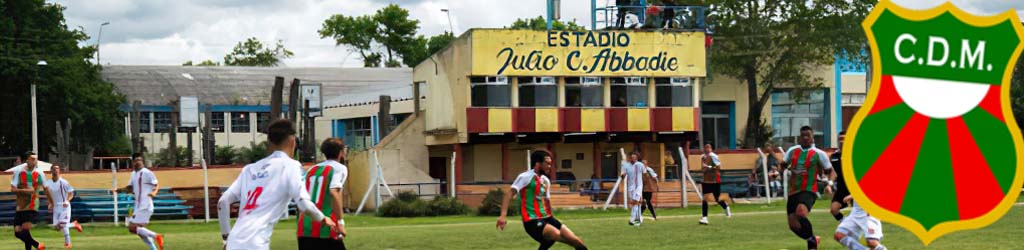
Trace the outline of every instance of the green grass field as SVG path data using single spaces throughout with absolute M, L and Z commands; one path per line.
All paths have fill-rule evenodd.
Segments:
M 797 239 L 787 228 L 782 203 L 771 205 L 735 205 L 733 218 L 725 218 L 720 208 L 712 207 L 711 226 L 698 226 L 700 207 L 694 206 L 687 209 L 660 209 L 658 221 L 646 220 L 642 227 L 636 228 L 626 225 L 627 215 L 624 209 L 556 211 L 556 216 L 580 236 L 591 249 L 805 249 L 805 243 Z M 495 230 L 495 217 L 459 216 L 428 218 L 385 218 L 370 216 L 346 216 L 349 238 L 345 240 L 349 249 L 536 249 L 537 244 L 526 235 L 516 217 L 511 219 L 505 232 Z M 997 223 L 983 229 L 959 232 L 942 237 L 931 244 L 928 249 L 1024 249 L 1024 206 L 1017 205 Z M 216 221 L 206 224 L 188 221 L 159 221 L 148 228 L 166 235 L 166 249 L 220 249 L 221 242 Z M 145 249 L 138 237 L 127 234 L 127 228 L 97 223 L 84 225 L 86 231 L 82 233 L 72 232 L 75 249 Z M 822 200 L 817 205 L 811 216 L 816 234 L 823 236 L 822 249 L 843 249 L 830 238 L 837 224 L 824 208 L 826 201 Z M 902 228 L 887 223 L 883 243 L 891 249 L 924 249 L 917 238 Z M 272 240 L 272 249 L 296 249 L 295 220 L 279 222 Z M 63 239 L 58 231 L 40 227 L 33 230 L 33 235 L 52 249 L 63 249 Z M 0 249 L 22 249 L 22 243 L 14 238 L 11 227 L 0 228 Z M 564 245 L 557 245 L 552 249 L 571 249 Z

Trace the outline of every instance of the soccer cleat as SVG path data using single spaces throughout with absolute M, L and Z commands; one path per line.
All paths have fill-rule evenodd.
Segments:
M 69 243 L 66 243 L 65 245 L 65 249 L 71 249 L 72 247 L 73 246 Z
M 163 236 L 162 234 L 158 234 L 155 238 L 155 242 L 158 248 L 158 250 L 164 250 L 164 241 Z
M 725 215 L 727 218 L 731 218 L 732 214 L 731 209 L 731 207 L 726 207 L 725 211 Z
M 634 226 L 635 225 L 633 221 L 631 220 L 629 222 L 628 220 L 628 224 L 631 226 Z
M 83 232 L 81 225 L 77 222 L 79 221 L 74 221 L 72 224 L 77 231 L 79 232 Z
M 699 220 L 699 224 L 704 225 L 709 225 L 707 217 L 703 217 Z
M 43 243 L 39 243 L 37 247 L 37 250 L 45 250 L 45 247 Z

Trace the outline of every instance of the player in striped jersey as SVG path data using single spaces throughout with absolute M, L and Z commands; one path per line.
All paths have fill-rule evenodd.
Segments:
M 52 222 L 55 229 L 60 230 L 63 234 L 65 242 L 65 248 L 71 249 L 70 227 L 74 227 L 79 232 L 83 232 L 80 224 L 76 221 L 71 222 L 71 206 L 70 202 L 74 196 L 74 188 L 64 179 L 60 177 L 61 173 L 61 168 L 57 165 L 52 165 L 51 172 L 52 181 L 46 184 L 46 193 L 49 203 L 48 207 L 52 214 Z
M 503 197 L 500 216 L 497 221 L 497 228 L 503 231 L 507 223 L 506 219 L 509 203 L 513 194 L 519 194 L 520 202 L 520 210 L 525 230 L 533 239 L 541 244 L 539 250 L 549 249 L 556 242 L 562 242 L 572 246 L 578 250 L 587 249 L 582 240 L 573 233 L 569 228 L 553 217 L 550 204 L 550 196 L 549 192 L 550 180 L 543 174 L 551 170 L 551 156 L 545 151 L 535 151 L 531 156 L 532 169 L 520 174 L 513 183 L 510 191 L 505 193 Z
M 816 249 L 821 238 L 814 235 L 811 223 L 807 217 L 817 198 L 818 182 L 815 178 L 819 173 L 832 169 L 829 157 L 825 152 L 815 147 L 814 142 L 814 130 L 808 126 L 803 126 L 800 130 L 799 145 L 791 147 L 785 154 L 780 165 L 791 170 L 789 185 L 787 207 L 788 223 L 791 230 L 800 238 L 807 241 L 808 249 Z M 829 180 L 835 180 L 834 172 Z
M 16 194 L 16 209 L 14 221 L 15 236 L 24 243 L 24 249 L 29 250 L 33 247 L 39 250 L 45 249 L 44 244 L 37 242 L 32 236 L 30 232 L 33 223 L 38 215 L 38 206 L 39 201 L 38 192 L 44 189 L 44 172 L 37 168 L 37 155 L 33 152 L 27 152 L 21 156 L 24 162 L 24 167 L 14 172 L 12 176 L 11 189 Z
M 721 166 L 722 164 L 717 155 L 713 152 L 713 148 L 711 144 L 706 144 L 704 147 L 704 153 L 701 158 L 703 172 L 702 183 L 702 192 L 703 196 L 702 205 L 702 217 L 698 223 L 702 225 L 708 225 L 708 219 L 707 218 L 709 206 L 709 202 L 713 201 L 720 205 L 725 211 L 726 217 L 731 217 L 731 210 L 726 202 L 720 200 L 721 192 Z
M 299 250 L 309 249 L 346 249 L 342 239 L 347 235 L 344 226 L 342 199 L 342 189 L 348 174 L 348 170 L 346 166 L 340 163 L 344 159 L 346 151 L 343 141 L 337 138 L 328 138 L 321 144 L 320 149 L 326 160 L 308 169 L 303 177 L 306 191 L 310 193 L 311 200 L 322 213 L 336 221 L 339 231 L 333 231 L 330 227 L 303 215 L 299 215 L 297 231 Z

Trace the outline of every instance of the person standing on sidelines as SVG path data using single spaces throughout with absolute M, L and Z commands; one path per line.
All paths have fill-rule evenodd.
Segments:
M 849 191 L 845 183 L 842 170 L 842 149 L 845 139 L 845 131 L 840 132 L 838 137 L 839 149 L 831 155 L 830 160 L 833 167 L 832 171 L 836 177 L 833 183 L 835 188 L 833 194 L 830 210 L 831 213 L 836 220 L 841 222 L 844 216 L 840 210 L 851 205 L 844 198 L 850 195 Z
M 561 242 L 572 246 L 577 250 L 587 250 L 582 240 L 558 220 L 554 218 L 550 203 L 550 195 L 549 191 L 550 181 L 545 175 L 552 167 L 550 154 L 544 151 L 536 151 L 531 154 L 531 163 L 533 168 L 518 175 L 513 183 L 509 192 L 505 192 L 503 196 L 500 215 L 495 226 L 500 230 L 504 230 L 507 223 L 506 218 L 510 201 L 513 195 L 519 194 L 520 208 L 524 228 L 528 235 L 540 244 L 538 250 L 547 250 L 557 242 Z
M 883 236 L 881 221 L 870 215 L 859 206 L 856 202 L 852 200 L 852 196 L 848 195 L 841 199 L 847 204 L 851 204 L 852 208 L 850 214 L 847 218 L 843 219 L 837 228 L 834 236 L 835 240 L 846 247 L 851 250 L 884 250 L 887 248 L 880 243 Z M 861 245 L 859 240 L 863 235 L 868 246 Z
M 129 232 L 138 235 L 144 244 L 145 244 L 151 249 L 163 250 L 164 240 L 163 235 L 157 233 L 146 228 L 154 211 L 153 199 L 157 194 L 159 190 L 158 180 L 154 173 L 145 167 L 144 159 L 141 153 L 135 153 L 133 156 L 133 170 L 130 176 L 129 185 L 123 188 L 115 190 L 115 193 L 125 193 L 130 192 L 134 194 L 135 200 L 132 214 L 129 220 Z
M 38 162 L 36 153 L 30 151 L 21 155 L 24 167 L 14 172 L 12 176 L 11 189 L 15 194 L 16 198 L 16 202 L 14 222 L 14 235 L 24 243 L 24 250 L 31 250 L 33 247 L 39 250 L 44 250 L 45 246 L 33 238 L 30 231 L 33 223 L 38 215 L 39 191 L 45 190 L 44 183 L 44 179 L 45 173 L 36 167 Z
M 702 216 L 699 222 L 702 225 L 708 225 L 709 223 L 707 218 L 709 206 L 708 203 L 713 201 L 720 205 L 725 211 L 726 217 L 731 217 L 731 209 L 725 201 L 720 200 L 721 190 L 721 162 L 718 157 L 713 151 L 711 143 L 704 145 L 704 153 L 701 158 L 703 172 L 702 181 L 702 192 L 703 196 L 702 205 Z
M 803 126 L 800 130 L 799 144 L 788 149 L 781 162 L 782 167 L 791 171 L 788 187 L 787 214 L 789 227 L 793 233 L 806 242 L 809 250 L 816 250 L 820 241 L 820 237 L 814 235 L 812 225 L 807 217 L 817 198 L 818 183 L 815 179 L 821 172 L 831 170 L 832 166 L 827 153 L 815 147 L 814 142 L 814 130 L 808 126 Z
M 623 164 L 620 176 L 623 177 L 626 182 L 626 194 L 628 201 L 628 205 L 631 213 L 629 225 L 634 226 L 640 226 L 643 221 L 641 207 L 643 196 L 643 173 L 646 169 L 646 167 L 640 160 L 638 152 L 631 152 L 629 156 L 629 161 Z
M 274 153 L 259 161 L 245 166 L 237 178 L 218 201 L 218 217 L 225 250 L 270 250 L 270 240 L 275 226 L 281 217 L 281 213 L 286 210 L 290 200 L 294 201 L 299 211 L 306 217 L 321 224 L 334 231 L 341 231 L 330 217 L 326 217 L 311 200 L 303 182 L 302 164 L 291 157 L 296 148 L 295 125 L 287 119 L 280 119 L 272 122 L 267 126 L 268 149 Z M 233 228 L 230 221 L 231 205 L 240 201 L 244 202 L 240 205 L 237 219 Z
M 641 217 L 644 210 L 650 210 L 653 220 L 657 220 L 656 213 L 652 201 L 654 192 L 658 192 L 658 176 L 655 171 L 651 168 L 647 162 L 647 160 L 642 160 L 643 164 L 645 168 L 642 175 L 643 181 L 643 189 L 642 196 L 644 203 L 641 209 Z
M 77 221 L 71 221 L 72 210 L 70 201 L 74 198 L 74 189 L 65 179 L 61 178 L 61 168 L 57 165 L 53 165 L 51 169 L 51 181 L 46 184 L 46 194 L 49 201 L 48 207 L 52 214 L 52 221 L 55 228 L 63 233 L 66 249 L 72 248 L 69 226 L 74 227 L 78 232 L 82 232 L 82 228 Z
M 305 187 L 317 209 L 337 222 L 339 230 L 335 231 L 329 227 L 304 215 L 299 215 L 297 233 L 298 237 L 298 249 L 302 250 L 329 249 L 346 249 L 342 239 L 347 235 L 344 226 L 342 199 L 342 189 L 348 174 L 347 166 L 341 164 L 347 152 L 343 141 L 338 138 L 328 138 L 321 144 L 320 149 L 326 160 L 308 169 L 304 175 Z

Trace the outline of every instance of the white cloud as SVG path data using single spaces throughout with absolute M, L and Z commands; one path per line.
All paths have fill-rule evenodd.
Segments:
M 496 28 L 510 25 L 516 18 L 527 18 L 545 15 L 545 1 L 444 0 L 394 1 L 372 0 L 105 0 L 51 0 L 68 7 L 65 14 L 70 28 L 81 26 L 91 35 L 95 36 L 99 24 L 105 21 L 112 22 L 103 29 L 102 59 L 104 63 L 115 64 L 175 65 L 191 60 L 196 62 L 209 59 L 219 61 L 238 42 L 250 37 L 256 37 L 264 41 L 281 40 L 296 56 L 285 61 L 287 66 L 337 66 L 358 67 L 362 65 L 358 57 L 346 48 L 334 46 L 333 40 L 319 38 L 317 31 L 325 19 L 334 14 L 354 16 L 371 14 L 389 3 L 396 3 L 409 10 L 412 18 L 420 20 L 420 34 L 431 36 L 449 30 L 449 17 L 439 10 L 443 8 L 451 9 L 451 24 L 459 35 L 470 28 L 483 27 Z M 1012 7 L 1024 11 L 1024 0 L 999 0 L 983 1 L 953 0 L 954 4 L 978 15 L 989 15 L 1003 12 Z M 581 25 L 590 26 L 590 0 L 562 0 L 562 20 L 574 20 Z M 939 5 L 943 1 L 927 0 L 893 0 L 898 4 L 911 8 L 927 8 Z M 600 5 L 610 1 L 598 1 Z M 95 38 L 86 43 L 95 43 Z

